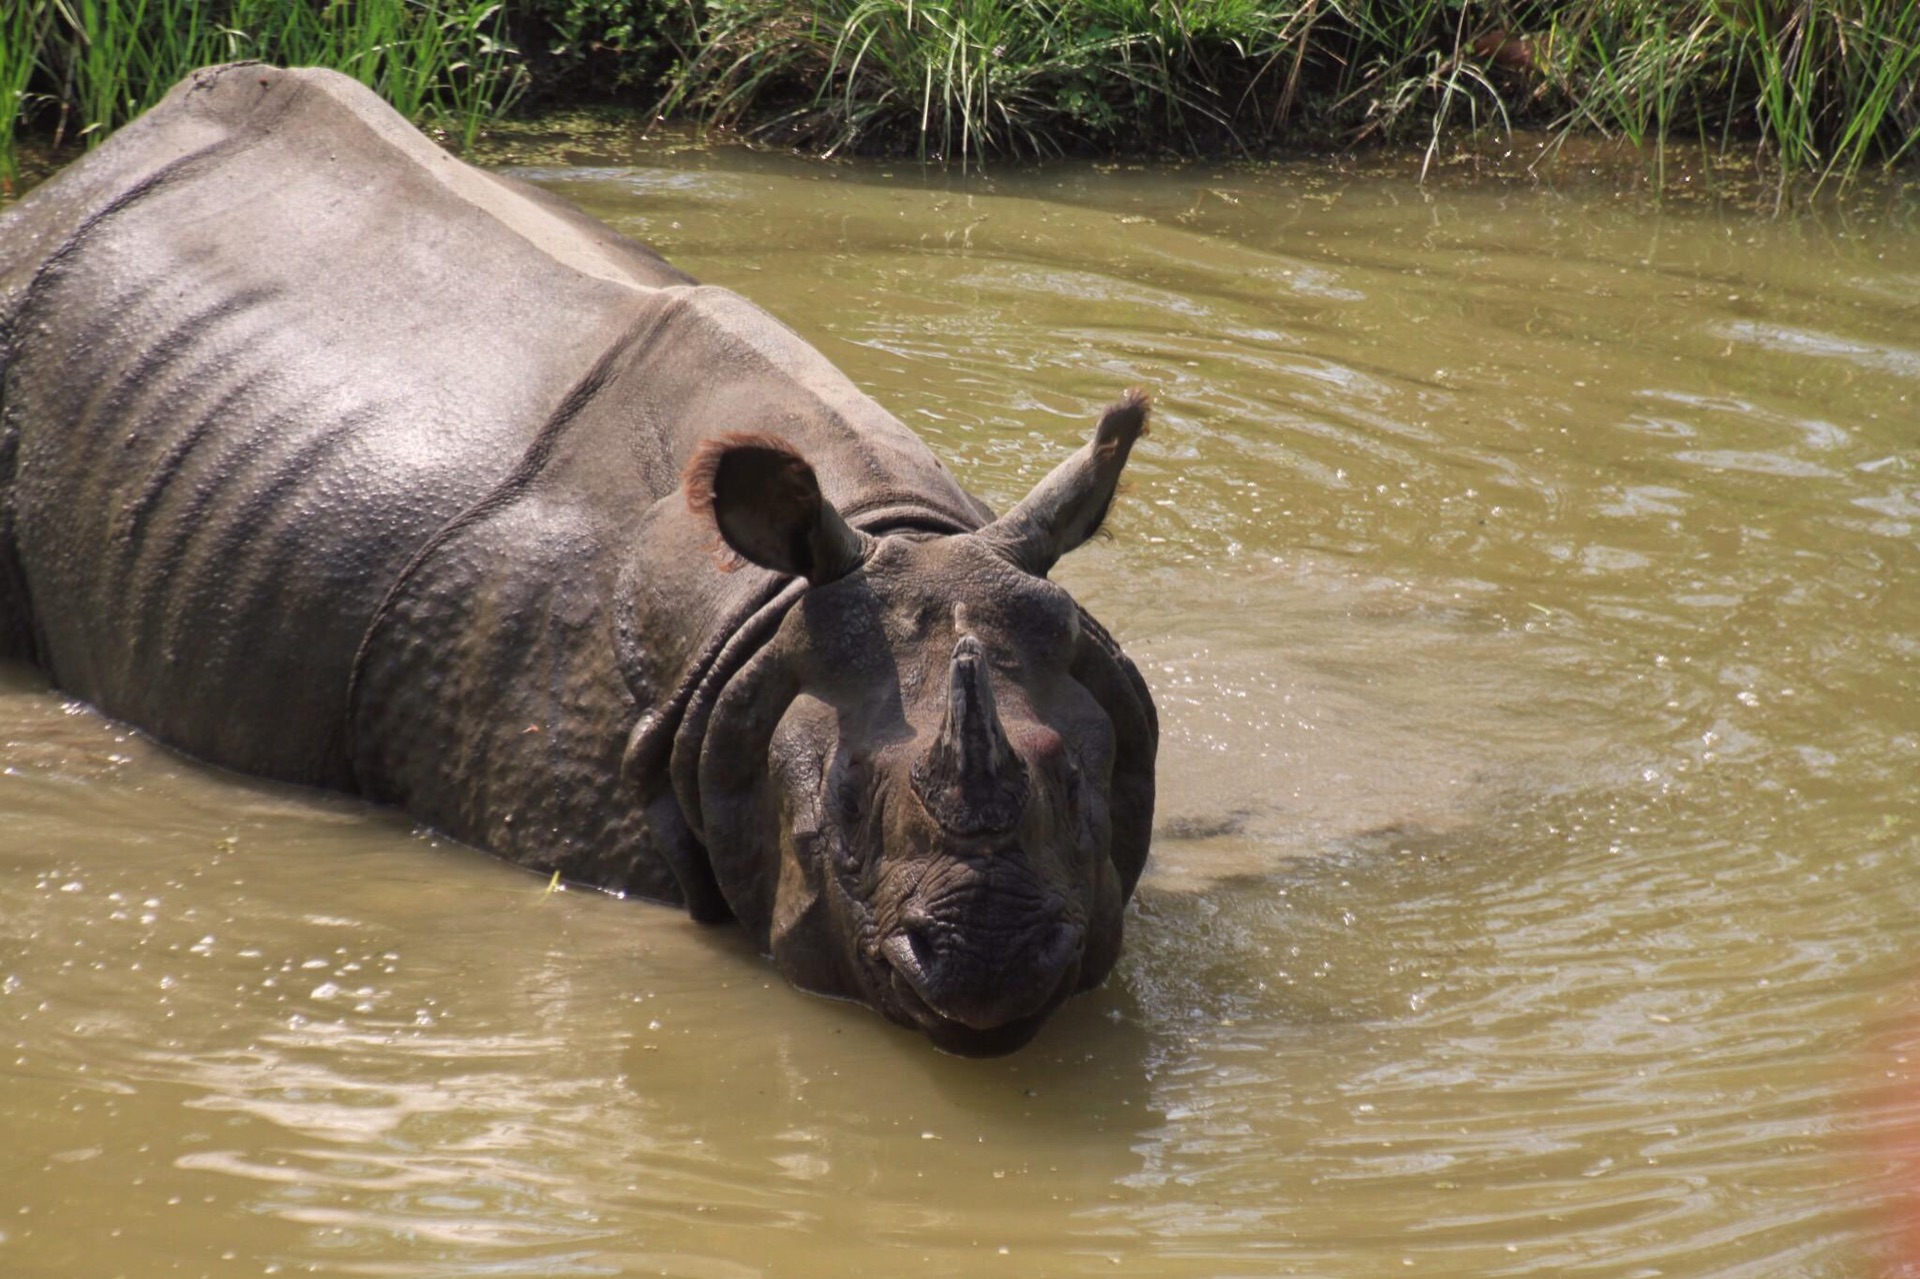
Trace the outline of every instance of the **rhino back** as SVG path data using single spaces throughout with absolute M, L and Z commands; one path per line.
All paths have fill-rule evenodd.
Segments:
M 0 649 L 28 647 L 59 685 L 201 757 L 255 774 L 351 787 L 344 708 L 355 653 L 387 589 L 434 532 L 500 484 L 567 391 L 623 331 L 654 288 L 686 281 L 647 250 L 526 190 L 460 164 L 428 143 L 357 83 L 331 73 L 237 65 L 201 73 L 80 165 L 32 195 L 0 227 Z

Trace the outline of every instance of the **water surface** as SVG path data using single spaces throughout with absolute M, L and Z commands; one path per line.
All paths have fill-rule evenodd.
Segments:
M 1119 972 L 1010 1060 L 960 1062 L 856 1008 L 794 994 L 736 937 L 646 905 L 563 891 L 355 802 L 248 781 L 186 763 L 12 669 L 0 674 L 0 1265 L 7 1276 L 382 1275 L 1873 1276 L 1920 1273 L 1920 1074 L 1920 810 L 1920 231 L 1898 198 L 1794 219 L 1525 183 L 1432 184 L 1306 165 L 1261 172 L 1062 166 L 982 178 L 666 149 L 519 172 L 773 310 L 924 436 L 978 493 L 1004 507 L 1081 440 L 1097 407 L 1131 384 L 1152 388 L 1159 411 L 1110 530 L 1057 573 L 1119 635 L 1154 687 L 1163 723 L 1158 833 Z

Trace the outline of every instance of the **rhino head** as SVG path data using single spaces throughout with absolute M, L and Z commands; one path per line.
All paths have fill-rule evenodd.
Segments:
M 1154 713 L 1143 682 L 1105 633 L 1047 574 L 1057 559 L 1099 529 L 1132 445 L 1146 427 L 1147 400 L 1136 392 L 1106 412 L 1091 441 L 1003 517 L 969 534 L 869 536 L 851 528 L 824 497 L 809 464 L 778 440 L 738 436 L 707 443 L 688 469 L 688 499 L 739 558 L 808 582 L 770 642 L 728 682 L 701 750 L 697 800 L 718 888 L 786 975 L 800 987 L 865 1002 L 955 1054 L 990 1055 L 1021 1047 L 1068 994 L 1100 984 L 1119 955 L 1122 909 L 1145 860 L 1153 797 Z

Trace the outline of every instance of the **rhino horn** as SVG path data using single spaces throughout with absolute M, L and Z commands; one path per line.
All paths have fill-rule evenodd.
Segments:
M 1045 576 L 1058 559 L 1094 534 L 1104 520 L 1134 442 L 1146 433 L 1151 403 L 1146 392 L 1133 388 L 1104 412 L 1091 441 L 1042 480 L 1022 502 L 976 534 L 1016 566 L 1036 576 Z
M 1017 824 L 1030 790 L 1025 767 L 1009 743 L 998 716 L 982 644 L 973 634 L 962 634 L 954 647 L 950 669 L 947 706 L 937 737 L 913 764 L 910 783 L 925 809 L 949 833 L 966 836 L 1003 832 Z

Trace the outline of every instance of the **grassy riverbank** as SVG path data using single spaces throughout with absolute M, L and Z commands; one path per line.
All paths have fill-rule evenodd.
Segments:
M 1670 140 L 1752 152 L 1788 172 L 1839 177 L 1911 155 L 1920 136 L 1920 7 L 1907 0 L 1115 0 L 517 0 L 101 0 L 17 0 L 0 20 L 0 174 L 7 170 L 16 118 L 31 114 L 39 130 L 92 140 L 145 107 L 192 65 L 243 56 L 339 66 L 380 90 L 405 112 L 470 138 L 486 119 L 517 101 L 610 100 L 705 120 L 778 143 L 822 151 L 886 151 L 946 160 L 1079 151 L 1257 153 L 1303 144 L 1345 146 L 1381 140 L 1432 147 L 1451 130 L 1520 125 L 1601 134 L 1656 148 Z
M 1594 0 L 1525 4 L 1416 0 L 824 0 L 711 0 L 667 101 L 773 138 L 827 150 L 875 145 L 953 158 L 1003 152 L 1045 153 L 1079 146 L 1257 151 L 1301 141 L 1344 146 L 1374 138 L 1431 143 L 1449 129 L 1521 123 L 1622 136 L 1637 143 L 1678 138 L 1724 148 L 1756 146 L 1790 170 L 1839 175 L 1908 153 L 1920 135 L 1920 8 L 1905 0 Z

